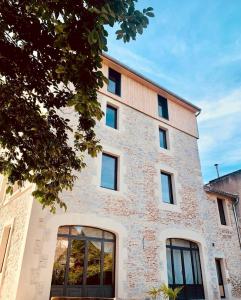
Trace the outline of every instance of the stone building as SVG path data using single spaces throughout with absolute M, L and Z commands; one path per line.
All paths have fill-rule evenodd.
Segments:
M 224 175 L 215 179 L 212 180 L 205 186 L 209 187 L 208 186 L 214 189 L 228 192 L 229 193 L 237 194 L 240 198 L 241 192 L 241 170 L 237 170 L 237 171 L 232 172 Z M 241 227 L 241 205 L 239 200 L 238 202 L 238 207 L 237 211 L 239 219 L 240 225 Z
M 197 144 L 198 133 L 196 118 L 200 112 L 199 108 L 130 69 L 109 57 L 103 57 L 103 71 L 109 79 L 109 85 L 99 91 L 99 100 L 106 115 L 96 126 L 96 131 L 103 147 L 103 153 L 95 159 L 86 156 L 87 168 L 79 175 L 72 192 L 64 192 L 62 196 L 68 207 L 67 213 L 60 210 L 54 215 L 43 209 L 32 197 L 33 186 L 29 185 L 15 191 L 11 196 L 5 196 L 6 182 L 2 177 L 0 188 L 0 300 L 47 300 L 54 296 L 64 296 L 110 298 L 121 300 L 140 300 L 149 299 L 147 292 L 151 287 L 167 282 L 171 287 L 184 286 L 180 299 L 241 299 L 241 252 L 233 209 L 235 195 L 209 189 L 204 191 Z M 225 205 L 226 224 L 223 226 L 217 199 L 221 199 Z

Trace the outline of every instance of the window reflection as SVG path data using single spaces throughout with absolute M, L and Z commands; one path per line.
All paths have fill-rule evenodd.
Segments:
M 57 241 L 55 256 L 54 261 L 53 271 L 52 280 L 52 284 L 57 285 L 62 285 L 64 284 L 64 280 L 66 264 L 67 253 L 68 243 L 68 239 L 64 237 L 59 237 Z
M 114 248 L 114 244 L 111 242 L 105 242 L 104 245 L 104 274 L 103 272 L 104 280 L 104 284 L 111 285 L 113 282 L 113 275 L 114 277 L 113 270 L 113 262 Z
M 87 278 L 87 284 L 90 285 L 99 285 L 100 283 L 101 263 L 101 243 L 92 241 L 91 243 L 89 240 L 88 245 L 88 259 Z
M 51 296 L 53 296 L 56 290 L 64 296 L 76 296 L 76 292 L 80 294 L 79 296 L 84 296 L 84 293 L 92 293 L 90 290 L 93 286 L 93 292 L 98 297 L 102 297 L 104 294 L 109 296 L 110 298 L 114 296 L 114 283 L 115 245 L 115 235 L 111 233 L 97 228 L 81 226 L 63 226 L 59 228 L 52 278 L 52 287 Z M 104 290 L 100 290 L 102 286 Z M 61 288 L 63 292 L 59 292 Z
M 182 285 L 183 289 L 179 297 L 186 300 L 193 299 L 204 299 L 204 291 L 202 281 L 201 267 L 199 253 L 198 245 L 192 242 L 186 240 L 178 239 L 168 239 L 166 244 L 167 258 L 168 280 L 169 286 L 173 288 Z
M 85 253 L 85 241 L 81 240 L 72 240 L 71 244 L 71 248 L 70 252 L 71 252 L 69 260 L 69 264 L 68 283 L 71 285 L 81 285 L 83 282 L 84 259 Z

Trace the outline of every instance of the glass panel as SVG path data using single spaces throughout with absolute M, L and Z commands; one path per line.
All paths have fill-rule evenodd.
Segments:
M 159 135 L 160 147 L 166 149 L 167 149 L 167 142 L 166 135 L 166 131 L 162 129 L 159 129 Z
M 172 192 L 171 177 L 170 175 L 162 172 L 161 174 L 161 178 L 162 194 L 162 201 L 166 203 L 172 204 L 173 202 Z
M 101 186 L 107 188 L 111 189 L 116 190 L 116 175 L 117 169 L 116 171 L 117 165 L 117 158 L 110 156 L 106 154 L 103 154 L 102 157 L 102 163 L 101 182 Z
M 174 266 L 175 280 L 175 284 L 183 284 L 183 279 L 182 268 L 181 255 L 181 251 L 176 249 L 173 249 L 173 256 Z
M 86 284 L 89 285 L 98 285 L 100 284 L 100 280 L 101 260 L 101 242 L 88 241 L 88 264 L 87 273 L 86 278 L 87 276 L 87 280 Z
M 104 234 L 104 238 L 107 239 L 114 239 L 115 236 L 113 236 L 115 235 L 109 232 L 105 231 Z
M 69 263 L 68 283 L 71 285 L 79 285 L 83 284 L 83 275 L 84 267 L 85 247 L 85 241 L 81 240 L 77 240 L 73 239 L 71 243 L 71 253 Z
M 108 87 L 108 91 L 112 93 L 116 94 L 116 83 L 113 79 L 109 78 Z
M 166 244 L 167 245 L 171 245 L 171 239 L 167 239 Z
M 82 229 L 83 235 L 87 237 L 91 237 L 102 238 L 103 234 L 103 231 L 101 229 L 89 227 L 82 227 Z
M 52 279 L 52 285 L 63 285 L 64 283 L 65 273 L 66 263 L 68 244 L 68 239 L 64 237 L 58 237 L 57 242 L 55 254 L 53 270 Z
M 221 199 L 217 199 L 219 212 L 220 217 L 220 221 L 222 225 L 226 225 L 226 221 L 224 209 L 223 204 L 223 200 Z
M 202 284 L 201 269 L 199 254 L 199 252 L 197 251 L 192 251 L 193 256 L 194 272 L 196 284 Z
M 104 245 L 104 264 L 103 277 L 104 285 L 111 285 L 113 282 L 113 276 L 114 278 L 113 269 L 114 251 L 114 243 L 112 242 L 105 242 Z
M 192 265 L 191 256 L 191 252 L 189 251 L 184 250 L 183 252 L 184 266 L 185 272 L 186 284 L 194 284 L 193 274 Z
M 69 234 L 69 228 L 71 227 L 67 226 L 60 226 L 58 230 L 58 234 Z
M 120 96 L 121 92 L 121 74 L 118 72 L 110 68 L 109 69 L 109 76 L 108 91 L 113 93 L 119 96 Z
M 171 255 L 171 249 L 169 248 L 166 249 L 167 253 L 167 263 L 168 279 L 168 284 L 173 284 L 173 275 L 172 270 Z
M 106 125 L 108 126 L 116 129 L 117 127 L 117 109 L 109 105 L 107 105 L 106 114 Z
M 168 113 L 168 108 L 167 99 L 159 95 L 158 96 L 158 110 L 159 116 L 164 118 L 167 119 L 169 118 Z
M 82 227 L 80 226 L 72 226 L 71 229 L 71 235 L 82 235 Z
M 172 246 L 184 247 L 189 248 L 190 248 L 190 242 L 186 240 L 182 239 L 172 239 Z

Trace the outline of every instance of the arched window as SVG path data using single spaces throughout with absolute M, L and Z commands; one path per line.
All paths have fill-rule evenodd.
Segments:
M 170 287 L 174 288 L 180 286 L 184 287 L 178 299 L 188 300 L 191 299 L 204 299 L 204 293 L 200 260 L 199 249 L 197 244 L 187 240 L 179 239 L 168 239 L 166 244 L 167 258 L 168 282 Z
M 115 247 L 115 235 L 107 231 L 92 227 L 80 226 L 60 226 L 58 232 L 57 242 L 52 277 L 51 296 L 100 297 L 114 297 L 114 287 Z

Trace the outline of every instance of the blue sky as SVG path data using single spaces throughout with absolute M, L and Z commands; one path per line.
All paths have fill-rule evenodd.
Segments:
M 138 8 L 153 6 L 156 18 L 151 19 L 149 27 L 145 30 L 142 36 L 138 36 L 137 40 L 126 44 L 115 39 L 115 30 L 110 29 L 108 42 L 109 54 L 170 90 L 183 97 L 202 108 L 202 112 L 198 119 L 200 136 L 199 147 L 203 176 L 205 182 L 216 177 L 214 163 L 219 163 L 221 175 L 241 168 L 241 40 L 241 0 L 228 1 L 222 0 L 162 0 L 139 0 Z

